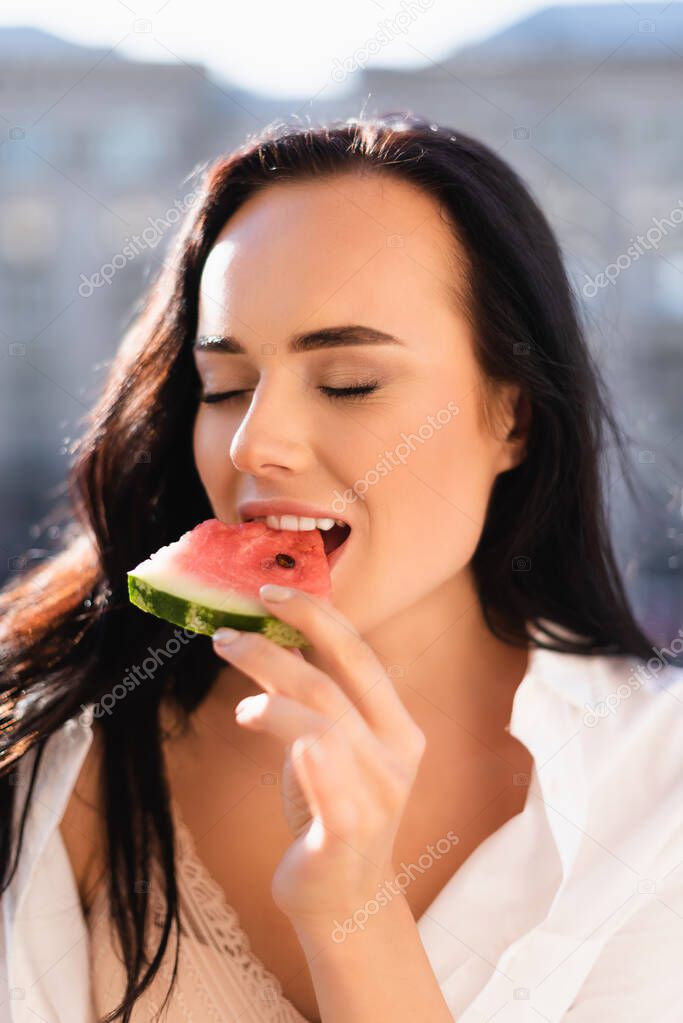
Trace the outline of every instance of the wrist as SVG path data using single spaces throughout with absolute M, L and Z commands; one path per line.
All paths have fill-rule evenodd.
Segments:
M 298 913 L 288 914 L 289 919 L 297 934 L 329 939 L 337 943 L 342 942 L 347 935 L 367 929 L 373 917 L 384 915 L 391 903 L 405 903 L 404 888 L 396 879 L 396 871 L 388 868 L 368 893 L 340 900 L 338 890 L 335 898 L 325 910 L 308 913 Z

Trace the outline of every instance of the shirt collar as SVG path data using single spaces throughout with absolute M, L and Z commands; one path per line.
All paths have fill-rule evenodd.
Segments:
M 14 919 L 21 911 L 21 904 L 39 860 L 50 838 L 62 819 L 71 792 L 76 783 L 80 769 L 92 740 L 91 712 L 68 720 L 50 736 L 46 743 L 36 778 L 30 806 L 26 819 L 22 850 L 15 873 L 2 900 L 5 919 Z M 17 788 L 13 811 L 15 825 L 17 829 L 24 805 L 36 753 L 35 748 L 21 760 L 17 773 Z
M 605 670 L 603 658 L 594 655 L 566 654 L 531 644 L 527 670 L 514 695 L 508 731 L 527 747 L 534 758 L 527 800 L 540 800 L 543 804 L 548 822 L 562 865 L 564 884 L 573 864 L 586 823 L 588 794 L 583 742 L 583 715 L 585 702 L 591 698 L 600 682 L 599 674 Z M 544 638 L 540 630 L 530 623 L 529 633 L 543 643 Z M 553 633 L 569 637 L 573 635 L 553 624 Z

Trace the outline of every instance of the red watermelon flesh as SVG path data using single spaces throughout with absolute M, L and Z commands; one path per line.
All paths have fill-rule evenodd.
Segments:
M 271 529 L 264 521 L 228 525 L 213 517 L 185 533 L 176 541 L 161 547 L 127 574 L 129 600 L 142 610 L 196 632 L 211 635 L 222 626 L 262 633 L 284 646 L 306 646 L 308 642 L 302 633 L 273 615 L 260 600 L 259 589 L 265 582 L 288 586 L 328 599 L 332 592 L 329 566 L 320 530 L 300 531 Z
M 233 525 L 224 523 L 215 518 L 204 521 L 184 536 L 189 540 L 185 543 L 179 542 L 175 563 L 181 573 L 187 573 L 210 586 L 226 586 L 237 589 L 242 595 L 259 599 L 259 587 L 267 582 L 295 587 L 309 593 L 329 598 L 332 592 L 329 568 L 320 531 L 273 530 L 262 522 L 251 522 Z

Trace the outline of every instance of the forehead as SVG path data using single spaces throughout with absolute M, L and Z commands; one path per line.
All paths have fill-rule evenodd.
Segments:
M 399 333 L 406 317 L 424 317 L 435 306 L 453 305 L 461 273 L 458 243 L 435 198 L 409 182 L 386 175 L 349 173 L 303 181 L 272 184 L 250 198 L 224 225 L 205 262 L 200 282 L 199 315 L 204 327 L 245 326 L 271 335 L 276 323 L 298 324 L 316 317 L 328 320 L 341 316 L 367 322 L 373 315 L 385 319 L 381 327 Z

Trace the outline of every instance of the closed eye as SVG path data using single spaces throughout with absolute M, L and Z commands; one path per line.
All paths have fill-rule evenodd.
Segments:
M 247 393 L 247 390 L 239 390 L 235 391 L 200 394 L 200 401 L 204 403 L 214 403 L 228 401 L 233 399 L 240 395 Z
M 345 398 L 362 397 L 375 391 L 379 386 L 377 380 L 363 385 L 359 385 L 340 388 L 320 387 L 321 391 L 333 399 Z
M 379 385 L 377 381 L 372 381 L 367 384 L 338 388 L 321 386 L 320 390 L 327 396 L 334 400 L 345 399 L 362 398 L 376 390 Z M 200 402 L 207 403 L 227 402 L 248 393 L 248 389 L 233 391 L 201 394 Z

